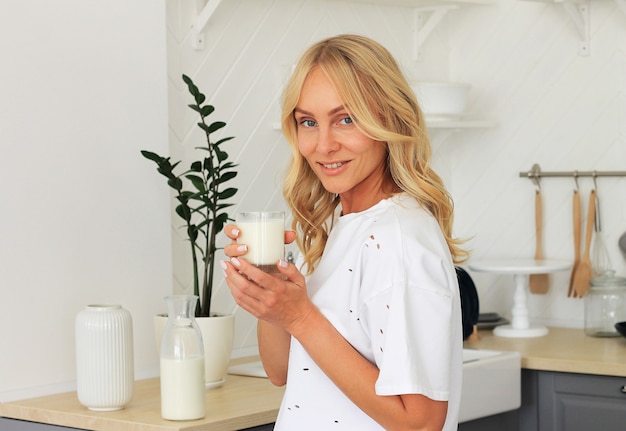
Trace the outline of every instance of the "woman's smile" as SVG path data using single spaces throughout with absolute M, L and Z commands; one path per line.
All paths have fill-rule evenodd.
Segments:
M 350 162 L 346 161 L 341 161 L 343 162 L 327 162 L 325 163 L 321 162 L 319 163 L 324 169 L 328 171 L 329 174 L 333 173 L 339 173 L 339 169 L 337 168 L 340 168 L 348 164 Z

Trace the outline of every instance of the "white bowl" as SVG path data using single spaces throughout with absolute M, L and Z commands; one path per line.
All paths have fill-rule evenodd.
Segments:
M 458 116 L 462 115 L 465 111 L 468 99 L 468 94 L 471 87 L 470 84 L 454 82 L 416 82 L 411 85 L 424 115 Z

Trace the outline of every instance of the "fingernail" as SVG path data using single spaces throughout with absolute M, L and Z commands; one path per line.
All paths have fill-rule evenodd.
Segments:
M 231 262 L 234 266 L 239 267 L 241 266 L 241 263 L 237 258 L 233 257 L 232 259 L 231 257 Z
M 221 260 L 223 261 L 220 261 L 220 265 L 223 270 L 226 270 L 227 269 L 227 265 L 225 261 Z
M 231 232 L 233 236 L 238 237 L 240 232 L 240 230 L 235 228 L 231 230 Z
M 248 250 L 247 245 L 243 244 L 237 247 L 237 251 L 242 252 L 246 252 Z
M 288 262 L 286 260 L 280 259 L 279 262 L 279 266 L 283 268 L 287 268 L 288 266 Z

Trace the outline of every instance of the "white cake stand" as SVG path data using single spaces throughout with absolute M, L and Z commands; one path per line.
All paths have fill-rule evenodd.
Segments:
M 474 262 L 468 265 L 472 271 L 513 275 L 515 284 L 511 324 L 498 326 L 494 330 L 494 335 L 503 337 L 520 338 L 540 337 L 548 334 L 548 329 L 544 326 L 530 324 L 527 296 L 528 288 L 528 274 L 543 274 L 566 270 L 572 267 L 572 262 L 555 260 L 516 259 L 514 260 L 494 260 Z

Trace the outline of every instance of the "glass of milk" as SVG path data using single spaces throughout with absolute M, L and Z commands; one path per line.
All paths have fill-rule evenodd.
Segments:
M 257 267 L 268 273 L 277 272 L 276 266 L 279 260 L 284 258 L 285 251 L 284 240 L 284 212 L 280 211 L 258 212 L 250 212 L 246 211 L 237 213 L 236 220 L 236 224 L 240 232 L 237 242 L 248 246 L 248 250 L 245 256 L 246 260 Z

